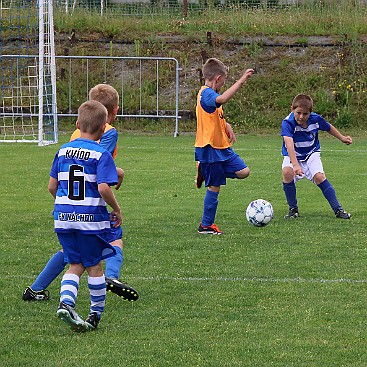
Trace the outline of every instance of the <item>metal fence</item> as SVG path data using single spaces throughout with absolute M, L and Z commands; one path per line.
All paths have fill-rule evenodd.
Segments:
M 191 13 L 201 12 L 213 7 L 217 7 L 223 10 L 227 10 L 245 8 L 270 8 L 296 6 L 311 6 L 324 5 L 329 6 L 341 4 L 344 1 L 336 0 L 243 0 L 57 0 L 56 5 L 58 9 L 67 14 L 73 14 L 77 12 L 86 10 L 98 13 L 101 15 L 115 16 L 144 15 L 159 15 L 163 14 L 178 15 L 186 17 Z M 351 0 L 350 3 L 356 6 L 367 5 L 367 0 Z
M 175 58 L 155 57 L 118 57 L 96 56 L 56 56 L 58 117 L 70 117 L 77 116 L 77 110 L 80 104 L 88 98 L 89 90 L 95 85 L 101 83 L 111 84 L 120 94 L 120 107 L 118 117 L 129 118 L 171 119 L 175 121 L 174 137 L 178 136 L 179 106 L 179 74 L 180 68 L 178 62 Z

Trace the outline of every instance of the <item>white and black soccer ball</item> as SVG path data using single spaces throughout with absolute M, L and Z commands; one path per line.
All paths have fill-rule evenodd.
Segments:
M 274 215 L 274 211 L 272 205 L 267 201 L 263 199 L 258 199 L 251 202 L 248 206 L 246 210 L 246 217 L 249 223 L 255 226 L 260 227 L 266 226 L 273 219 Z

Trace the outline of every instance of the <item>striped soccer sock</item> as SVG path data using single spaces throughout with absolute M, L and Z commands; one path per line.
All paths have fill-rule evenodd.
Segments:
M 98 277 L 94 277 L 88 276 L 88 286 L 90 293 L 90 313 L 96 312 L 99 317 L 104 310 L 105 306 L 106 292 L 106 286 L 105 275 Z
M 76 274 L 66 273 L 63 277 L 61 282 L 60 301 L 74 308 L 75 306 L 78 292 L 79 282 L 80 279 Z

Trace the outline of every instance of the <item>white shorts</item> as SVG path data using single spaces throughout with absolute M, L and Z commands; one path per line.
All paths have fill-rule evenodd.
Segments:
M 324 173 L 323 167 L 320 156 L 320 152 L 314 152 L 316 153 L 312 153 L 308 160 L 304 161 L 298 162 L 302 169 L 304 173 L 301 177 L 297 175 L 294 178 L 294 182 L 296 182 L 300 179 L 304 178 L 304 177 L 311 181 L 315 183 L 313 179 L 314 176 L 318 173 Z M 293 170 L 293 166 L 290 160 L 289 156 L 284 156 L 283 162 L 282 165 L 282 169 L 286 167 L 291 167 Z

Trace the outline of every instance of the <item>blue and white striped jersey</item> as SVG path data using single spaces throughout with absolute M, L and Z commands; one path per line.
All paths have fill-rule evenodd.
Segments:
M 304 128 L 298 124 L 295 120 L 293 111 L 282 121 L 280 136 L 292 137 L 294 141 L 294 146 L 297 158 L 300 161 L 304 161 L 308 159 L 311 154 L 320 150 L 320 143 L 318 137 L 318 131 L 330 131 L 330 124 L 321 116 L 313 112 L 310 115 L 307 122 L 308 126 Z M 284 156 L 289 156 L 283 139 L 282 154 Z
M 51 169 L 50 176 L 58 180 L 58 188 L 55 201 L 54 210 L 54 220 L 55 232 L 66 232 L 81 231 L 87 234 L 98 234 L 110 229 L 110 217 L 105 202 L 99 193 L 97 184 L 106 183 L 111 186 L 117 184 L 118 180 L 114 161 L 110 153 L 96 142 L 86 139 L 79 138 L 63 145 L 56 154 Z

